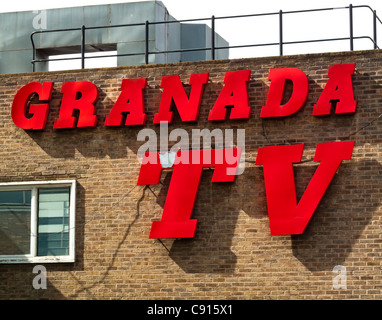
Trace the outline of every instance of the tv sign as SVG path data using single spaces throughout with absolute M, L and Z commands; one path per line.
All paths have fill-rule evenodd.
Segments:
M 302 234 L 325 193 L 342 161 L 351 159 L 355 141 L 317 143 L 314 159 L 319 165 L 301 199 L 297 204 L 293 164 L 301 162 L 304 144 L 273 146 L 259 147 L 255 164 L 263 167 L 270 228 L 271 235 Z M 191 238 L 195 236 L 198 221 L 191 217 L 203 169 L 207 167 L 214 170 L 212 183 L 235 181 L 243 149 L 237 147 L 205 150 L 182 150 L 164 153 L 173 160 L 165 167 L 160 159 L 163 153 L 159 152 L 146 152 L 142 160 L 137 185 L 159 184 L 163 168 L 174 170 L 172 176 L 161 220 L 153 222 L 149 238 Z M 309 88 L 308 78 L 302 70 L 295 68 L 276 68 L 269 71 L 270 86 L 265 106 L 261 108 L 260 118 L 285 117 L 295 114 L 306 104 Z M 153 119 L 154 124 L 173 123 L 172 104 L 176 107 L 182 122 L 194 122 L 198 120 L 203 91 L 209 80 L 209 73 L 191 74 L 189 83 L 191 93 L 187 94 L 178 75 L 163 76 L 161 81 L 162 93 L 159 108 Z M 98 99 L 98 88 L 89 81 L 64 82 L 61 88 L 62 98 L 59 116 L 54 123 L 54 130 L 95 127 L 98 122 L 95 104 Z M 13 121 L 18 127 L 28 130 L 44 130 L 46 126 L 54 82 L 32 82 L 22 87 L 15 95 L 11 113 Z M 327 83 L 313 109 L 313 116 L 330 115 L 333 101 L 335 101 L 335 114 L 350 114 L 355 113 L 357 103 L 354 99 L 352 80 L 355 68 L 355 63 L 333 65 L 329 66 Z M 208 116 L 208 121 L 223 121 L 227 119 L 227 106 L 232 106 L 229 119 L 249 119 L 252 110 L 248 101 L 248 84 L 251 74 L 251 70 L 227 71 L 224 77 L 224 85 Z M 144 92 L 147 86 L 147 79 L 122 79 L 120 95 L 104 121 L 104 126 L 145 126 L 147 119 L 144 102 Z M 286 81 L 292 82 L 293 90 L 288 101 L 282 105 Z M 30 104 L 33 95 L 38 95 L 39 104 Z

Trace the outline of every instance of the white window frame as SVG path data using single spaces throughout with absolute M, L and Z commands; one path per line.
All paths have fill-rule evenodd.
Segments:
M 75 262 L 75 215 L 76 193 L 76 180 L 56 180 L 58 181 L 26 182 L 18 182 L 0 183 L 0 191 L 31 190 L 31 204 L 30 249 L 30 254 L 20 255 L 0 255 L 0 264 L 9 263 L 44 263 L 67 262 Z M 38 215 L 38 189 L 48 187 L 56 188 L 65 187 L 70 187 L 69 220 L 69 255 L 47 256 L 37 256 Z

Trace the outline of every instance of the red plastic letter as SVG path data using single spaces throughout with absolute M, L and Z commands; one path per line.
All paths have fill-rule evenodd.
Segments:
M 308 80 L 304 72 L 296 68 L 281 68 L 279 69 L 271 69 L 268 78 L 271 82 L 269 89 L 266 105 L 262 108 L 260 116 L 263 117 L 284 117 L 295 113 L 305 104 L 308 94 L 309 87 Z M 293 89 L 292 94 L 287 104 L 281 105 L 284 93 L 285 84 L 286 80 L 291 80 L 293 84 Z
M 123 114 L 124 112 L 128 113 L 126 117 L 125 125 L 144 125 L 146 122 L 146 115 L 144 112 L 144 102 L 143 91 L 146 87 L 147 83 L 147 79 L 142 78 L 142 79 L 133 80 L 131 79 L 122 79 L 121 92 L 116 102 L 105 121 L 105 126 L 123 126 Z
M 350 64 L 330 65 L 328 72 L 329 79 L 313 110 L 313 115 L 329 115 L 331 110 L 332 101 L 337 101 L 335 114 L 355 113 L 357 101 L 354 100 L 352 81 L 351 77 L 354 73 L 355 67 L 355 63 Z
M 53 82 L 43 82 L 45 83 L 32 82 L 22 87 L 16 94 L 13 101 L 11 113 L 12 118 L 14 123 L 19 127 L 23 129 L 32 129 L 36 130 L 45 128 L 48 115 L 49 111 L 49 104 L 47 103 L 39 105 L 30 105 L 29 110 L 29 114 L 32 114 L 34 116 L 28 118 L 26 116 L 28 104 L 30 99 L 33 94 L 37 93 L 40 101 L 49 101 L 51 98 L 53 86 Z
M 262 164 L 264 173 L 270 228 L 272 235 L 298 234 L 302 234 L 335 174 L 342 160 L 351 158 L 352 152 L 354 145 L 354 141 L 348 141 L 344 142 L 322 143 L 317 145 L 314 161 L 321 161 L 306 190 L 297 205 L 294 176 L 292 163 L 300 163 L 304 145 L 275 146 L 259 148 L 256 164 Z
M 190 219 L 197 194 L 202 173 L 203 167 L 215 167 L 214 173 L 212 177 L 212 182 L 233 182 L 236 176 L 231 172 L 238 166 L 240 157 L 241 149 L 223 149 L 224 152 L 213 150 L 206 150 L 212 153 L 205 158 L 203 155 L 204 150 L 188 151 L 181 151 L 177 153 L 176 157 L 181 156 L 181 152 L 189 152 L 187 159 L 192 159 L 193 163 L 184 164 L 175 160 L 173 166 L 173 172 L 161 220 L 153 222 L 149 238 L 189 238 L 194 237 L 198 220 Z M 159 184 L 162 167 L 159 161 L 159 153 L 153 154 L 147 153 L 146 157 L 157 160 L 154 164 L 143 160 L 138 180 L 138 185 L 153 184 Z M 236 161 L 227 161 L 225 153 L 229 152 L 234 155 Z
M 154 123 L 157 124 L 164 122 L 171 123 L 173 120 L 173 112 L 170 111 L 172 101 L 174 101 L 182 121 L 196 121 L 199 115 L 199 111 L 200 107 L 203 90 L 203 86 L 208 82 L 209 74 L 207 73 L 200 74 L 191 74 L 189 84 L 192 85 L 189 100 L 178 75 L 168 76 L 162 77 L 161 86 L 163 89 L 159 112 L 154 115 Z
M 93 83 L 86 81 L 78 81 L 74 82 L 67 82 L 62 85 L 61 92 L 63 95 L 59 117 L 56 121 L 55 119 L 54 128 L 74 128 L 77 117 L 73 116 L 73 110 L 79 110 L 79 114 L 78 118 L 77 127 L 95 127 L 97 123 L 97 117 L 95 114 L 95 108 L 94 104 L 98 98 L 98 89 Z M 82 95 L 78 99 L 78 94 Z
M 208 120 L 226 120 L 226 106 L 234 106 L 231 110 L 230 119 L 247 119 L 250 117 L 251 109 L 249 105 L 248 98 L 247 82 L 250 80 L 250 70 L 242 70 L 238 71 L 225 72 L 224 82 L 225 84 L 215 104 L 209 114 Z

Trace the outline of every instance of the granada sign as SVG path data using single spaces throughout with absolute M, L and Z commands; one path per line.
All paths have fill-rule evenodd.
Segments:
M 191 217 L 203 169 L 207 167 L 214 170 L 212 182 L 234 182 L 236 175 L 243 173 L 238 169 L 244 155 L 245 144 L 236 148 L 226 147 L 211 149 L 158 151 L 147 148 L 140 159 L 141 165 L 137 185 L 159 184 L 162 171 L 171 168 L 173 172 L 161 220 L 152 222 L 149 238 L 191 238 L 195 236 L 198 221 Z M 302 234 L 325 193 L 342 161 L 351 159 L 355 141 L 317 143 L 314 159 L 319 165 L 301 199 L 297 204 L 293 168 L 293 164 L 301 162 L 304 144 L 269 146 L 259 148 L 255 164 L 263 167 L 266 194 L 271 235 Z M 302 70 L 295 68 L 276 68 L 269 70 L 270 85 L 266 103 L 261 109 L 260 118 L 285 117 L 295 114 L 306 104 L 309 88 L 308 78 Z M 173 104 L 183 122 L 194 122 L 198 120 L 203 91 L 209 80 L 209 73 L 191 74 L 189 83 L 191 93 L 187 94 L 178 75 L 163 76 L 161 81 L 162 95 L 158 111 L 154 116 L 154 124 L 162 125 L 173 123 Z M 94 127 L 99 123 L 95 105 L 98 98 L 98 88 L 89 81 L 64 82 L 61 88 L 62 98 L 59 116 L 54 122 L 55 130 Z M 25 130 L 44 130 L 46 126 L 54 84 L 50 82 L 32 82 L 19 89 L 14 98 L 11 114 L 15 125 Z M 320 96 L 313 109 L 313 116 L 330 115 L 333 101 L 335 101 L 335 114 L 355 114 L 357 103 L 354 99 L 352 80 L 355 68 L 355 63 L 331 65 L 328 69 L 328 80 Z M 208 116 L 208 121 L 223 121 L 227 119 L 249 119 L 252 110 L 248 101 L 248 84 L 251 73 L 250 69 L 226 72 L 224 78 L 224 85 Z M 144 95 L 148 79 L 122 79 L 120 95 L 103 123 L 104 126 L 144 126 L 147 120 L 144 102 Z M 289 100 L 282 105 L 286 81 L 292 81 L 293 89 Z M 30 104 L 31 96 L 38 96 L 39 104 Z M 232 107 L 228 117 L 226 106 Z M 170 160 L 164 165 L 163 156 Z

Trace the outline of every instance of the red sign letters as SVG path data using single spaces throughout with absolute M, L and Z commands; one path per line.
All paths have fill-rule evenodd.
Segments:
M 341 142 L 323 143 L 317 145 L 314 161 L 321 161 L 310 182 L 298 204 L 297 205 L 293 168 L 293 163 L 297 163 L 301 161 L 304 145 L 296 145 L 274 146 L 259 148 L 256 163 L 263 166 L 271 235 L 294 234 L 302 234 L 319 203 L 335 174 L 342 160 L 351 158 L 354 141 Z
M 259 148 L 255 164 L 263 167 L 271 235 L 294 234 L 302 234 L 329 185 L 342 160 L 351 158 L 354 145 L 354 141 L 318 143 L 314 160 L 320 162 L 304 194 L 298 204 L 296 197 L 293 164 L 301 161 L 304 145 L 267 146 Z M 186 163 L 181 160 L 185 151 L 179 151 L 174 157 L 175 161 L 170 167 L 173 172 L 161 220 L 153 222 L 149 238 L 185 238 L 194 237 L 198 220 L 191 218 L 202 172 L 205 167 L 215 168 L 211 182 L 234 182 L 241 153 L 240 149 L 218 149 L 216 150 L 197 150 L 187 151 L 187 159 L 193 159 Z M 307 100 L 309 88 L 308 78 L 302 70 L 295 68 L 277 68 L 269 70 L 270 85 L 266 103 L 261 109 L 260 117 L 265 118 L 290 116 L 302 109 Z M 208 85 L 209 73 L 191 74 L 189 81 L 190 91 L 188 96 L 178 75 L 163 76 L 161 81 L 162 93 L 158 111 L 152 120 L 156 124 L 173 122 L 172 102 L 178 112 L 182 122 L 194 122 L 198 120 L 204 88 Z M 98 122 L 95 106 L 98 98 L 98 89 L 93 83 L 86 81 L 64 82 L 61 88 L 62 98 L 59 116 L 54 123 L 54 129 L 70 129 L 96 126 Z M 22 129 L 35 130 L 45 129 L 49 112 L 49 102 L 52 98 L 53 82 L 33 82 L 24 86 L 16 93 L 12 106 L 11 116 L 15 124 Z M 327 82 L 313 110 L 313 116 L 329 115 L 334 101 L 336 114 L 344 114 L 355 113 L 357 103 L 354 99 L 352 80 L 356 64 L 329 65 Z M 252 112 L 248 98 L 248 83 L 251 77 L 251 70 L 227 71 L 224 77 L 224 86 L 209 113 L 208 121 L 221 121 L 227 119 L 227 106 L 231 106 L 230 119 L 248 119 Z M 146 124 L 147 116 L 145 112 L 144 93 L 147 86 L 147 79 L 122 79 L 120 95 L 105 120 L 104 126 L 142 126 Z M 160 153 L 147 153 L 142 163 L 138 180 L 138 185 L 158 184 L 163 169 L 159 157 Z M 286 81 L 293 83 L 293 89 L 289 100 L 282 106 Z M 40 104 L 30 104 L 31 97 L 36 95 Z M 226 156 L 233 153 L 233 157 Z
M 262 108 L 260 117 L 284 117 L 294 114 L 302 108 L 306 101 L 308 93 L 308 79 L 304 72 L 296 68 L 270 69 L 269 75 L 270 85 L 266 105 Z M 173 114 L 170 108 L 173 100 L 182 121 L 197 121 L 204 87 L 208 83 L 209 73 L 191 74 L 189 83 L 192 89 L 188 98 L 178 75 L 163 76 L 161 83 L 163 90 L 159 110 L 154 117 L 154 123 L 166 122 L 170 124 L 173 120 Z M 95 127 L 98 121 L 95 108 L 95 104 L 98 98 L 98 90 L 95 85 L 87 81 L 64 82 L 61 89 L 62 99 L 59 117 L 54 124 L 55 129 L 90 127 Z M 20 128 L 37 130 L 45 128 L 48 115 L 53 86 L 52 82 L 38 83 L 34 82 L 26 85 L 17 92 L 12 105 L 12 117 L 15 124 Z M 215 121 L 227 119 L 226 106 L 232 106 L 230 119 L 249 119 L 251 111 L 248 100 L 248 83 L 250 79 L 250 69 L 226 72 L 224 79 L 225 84 L 209 114 L 208 120 Z M 355 64 L 333 65 L 329 67 L 329 79 L 313 111 L 314 116 L 330 114 L 332 100 L 338 101 L 336 108 L 336 113 L 355 113 L 356 103 L 354 99 L 351 76 L 354 72 Z M 121 93 L 105 121 L 105 126 L 117 126 L 144 125 L 146 121 L 143 92 L 147 85 L 147 79 L 122 79 Z M 286 105 L 281 105 L 286 80 L 292 81 L 293 87 L 292 95 Z M 45 102 L 39 105 L 31 105 L 27 112 L 27 106 L 30 99 L 33 94 L 38 94 L 39 101 Z M 127 113 L 126 122 L 122 123 L 122 113 Z M 75 119 L 74 110 L 78 111 L 78 119 Z
M 173 172 L 161 220 L 153 222 L 150 234 L 150 238 L 187 238 L 194 237 L 197 221 L 190 219 L 197 194 L 203 168 L 207 167 L 214 168 L 214 172 L 212 178 L 212 182 L 232 182 L 235 178 L 235 172 L 239 162 L 241 150 L 235 149 L 230 150 L 226 149 L 222 150 L 197 150 L 187 151 L 187 155 L 181 154 L 186 151 L 178 151 L 171 167 Z M 151 154 L 147 153 L 146 157 L 143 161 L 138 180 L 138 185 L 159 184 L 162 168 L 159 157 L 159 153 Z M 185 163 L 177 160 L 182 156 L 190 160 Z
M 35 82 L 32 82 L 22 87 L 17 93 L 14 98 L 11 114 L 13 120 L 15 124 L 19 127 L 23 129 L 31 129 L 36 130 L 45 128 L 46 123 L 49 111 L 49 104 L 47 103 L 36 105 L 31 104 L 29 107 L 29 114 L 34 115 L 30 118 L 26 116 L 28 104 L 30 99 L 32 95 L 37 94 L 40 101 L 49 101 L 51 98 L 53 87 L 53 82 L 44 82 L 43 84 Z

